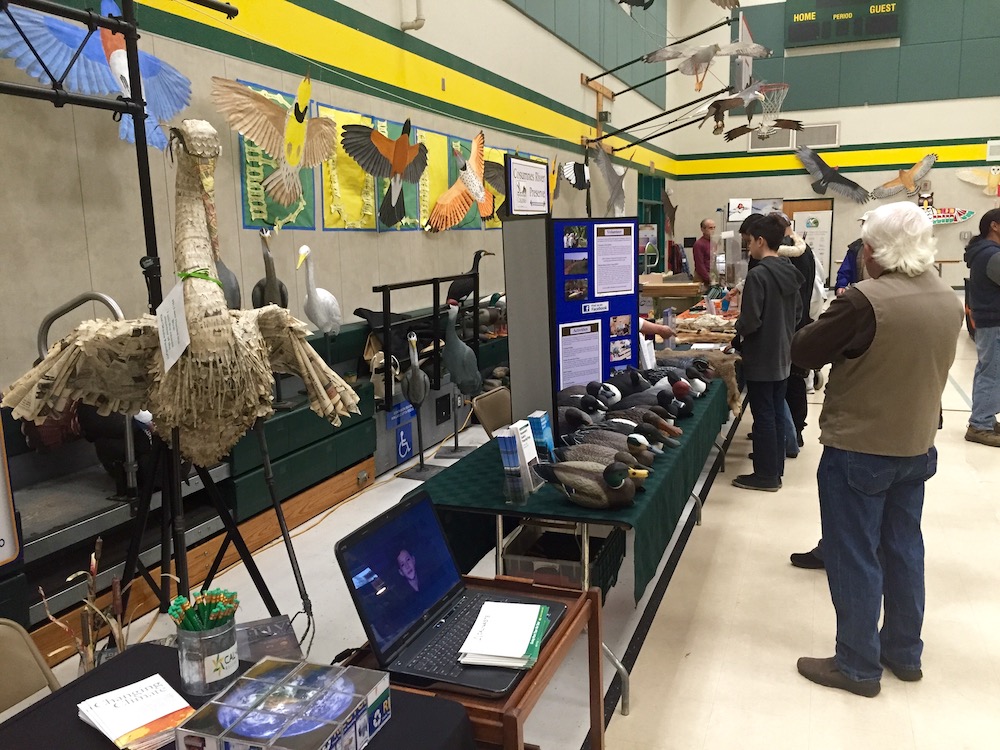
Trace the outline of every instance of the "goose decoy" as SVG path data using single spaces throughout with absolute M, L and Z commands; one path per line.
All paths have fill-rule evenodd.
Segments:
M 482 387 L 482 379 L 474 351 L 458 337 L 456 329 L 458 314 L 458 305 L 449 305 L 445 335 L 445 344 L 441 352 L 442 362 L 451 374 L 452 380 L 463 395 L 471 397 L 479 393 Z
M 426 146 L 422 143 L 410 145 L 411 123 L 409 117 L 404 123 L 400 136 L 395 139 L 388 138 L 372 127 L 360 124 L 343 125 L 341 142 L 345 152 L 355 160 L 364 171 L 376 177 L 388 179 L 390 183 L 379 209 L 379 218 L 385 226 L 392 227 L 399 223 L 406 215 L 402 186 L 403 181 L 417 184 L 427 165 L 428 153 Z
M 609 508 L 630 507 L 634 502 L 636 487 L 630 477 L 634 475 L 643 478 L 647 476 L 646 470 L 632 469 L 621 462 L 614 462 L 607 466 L 592 462 L 576 461 L 553 464 L 538 464 L 534 466 L 535 473 L 545 481 L 555 485 L 563 491 L 571 501 L 583 507 L 592 508 Z
M 294 101 L 290 107 L 283 106 L 242 84 L 226 78 L 212 77 L 212 100 L 217 109 L 224 115 L 230 127 L 254 142 L 276 162 L 277 167 L 262 183 L 265 193 L 283 206 L 289 207 L 302 199 L 301 169 L 315 167 L 331 156 L 335 148 L 336 124 L 333 119 L 325 116 L 308 117 L 311 95 L 311 77 L 307 74 L 298 87 Z
M 265 277 L 256 283 L 252 291 L 252 304 L 255 310 L 271 304 L 284 308 L 288 308 L 288 293 L 286 285 L 277 277 L 269 244 L 272 233 L 269 228 L 262 228 L 259 233 L 261 241 L 261 246 L 265 268 Z
M 452 148 L 459 167 L 459 178 L 436 201 L 425 226 L 432 231 L 443 231 L 459 223 L 466 215 L 473 204 L 477 203 L 480 217 L 484 221 L 494 215 L 494 195 L 486 189 L 484 178 L 484 135 L 481 130 L 473 139 L 468 160 L 465 159 L 457 148 Z
M 474 290 L 474 279 L 467 277 L 462 277 L 452 281 L 447 292 L 447 301 L 454 302 L 460 305 Z M 494 256 L 495 254 L 480 248 L 474 255 L 472 266 L 468 273 L 478 274 L 480 261 L 485 256 Z
M 236 276 L 224 263 L 220 257 L 215 258 L 217 276 L 222 287 L 226 304 L 228 309 L 235 310 L 241 309 L 241 292 L 238 280 Z
M 317 330 L 327 335 L 331 334 L 335 336 L 339 334 L 342 324 L 342 315 L 339 303 L 333 294 L 324 288 L 318 288 L 315 283 L 315 274 L 314 263 L 309 246 L 303 244 L 298 251 L 299 255 L 297 269 L 305 263 L 306 269 L 306 296 L 304 302 L 304 308 L 307 318 L 316 326 Z
M 419 472 L 424 470 L 422 431 L 421 405 L 425 400 L 430 391 L 430 377 L 419 367 L 419 354 L 417 344 L 417 334 L 411 330 L 407 335 L 407 339 L 409 354 L 409 366 L 404 374 L 400 383 L 402 394 L 412 405 L 416 413 L 417 431 L 417 442 L 419 454 Z

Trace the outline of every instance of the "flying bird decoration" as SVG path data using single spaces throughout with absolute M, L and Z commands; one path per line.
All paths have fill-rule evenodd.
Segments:
M 576 190 L 587 190 L 590 186 L 590 170 L 589 165 L 584 162 L 567 162 L 562 164 L 561 169 L 562 177 L 572 185 Z
M 6 12 L 0 12 L 0 56 L 11 58 L 16 66 L 44 84 L 54 84 L 50 75 L 62 79 L 62 86 L 67 92 L 90 95 L 119 95 L 131 99 L 131 92 L 124 37 L 102 28 L 88 38 L 78 57 L 74 57 L 87 36 L 87 29 L 54 17 L 13 5 L 2 4 Z M 191 81 L 163 60 L 140 50 L 138 54 L 142 96 L 146 103 L 145 131 L 148 145 L 164 150 L 167 146 L 167 139 L 161 127 L 189 104 L 191 97 Z M 133 116 L 122 115 L 119 124 L 119 138 L 131 143 L 135 141 Z M 122 13 L 114 0 L 101 0 L 101 15 L 121 17 Z M 24 32 L 23 38 L 17 27 Z
M 808 172 L 815 180 L 811 186 L 814 192 L 823 195 L 829 190 L 862 203 L 867 202 L 870 198 L 869 192 L 858 184 L 840 174 L 836 167 L 831 167 L 813 150 L 805 146 L 801 146 L 796 149 L 796 154 Z
M 718 135 L 723 132 L 725 125 L 725 113 L 736 108 L 743 107 L 748 118 L 748 125 L 752 123 L 752 116 L 760 111 L 760 102 L 764 101 L 764 96 L 760 89 L 764 82 L 758 81 L 753 83 L 748 87 L 734 96 L 722 99 L 718 99 L 710 103 L 706 114 L 699 125 L 700 129 L 710 117 L 714 117 L 713 134 Z
M 549 171 L 548 178 L 548 182 L 550 201 L 550 208 L 558 197 L 560 184 L 561 173 L 558 162 L 556 157 L 553 157 Z
M 398 138 L 390 139 L 374 128 L 359 124 L 344 125 L 342 132 L 342 144 L 344 149 L 367 173 L 379 178 L 388 179 L 390 183 L 379 209 L 379 218 L 385 226 L 396 226 L 405 216 L 406 212 L 402 188 L 403 181 L 416 184 L 427 165 L 428 152 L 425 144 L 410 145 L 411 122 L 407 119 Z
M 178 427 L 181 455 L 201 466 L 211 466 L 226 455 L 256 420 L 272 414 L 273 371 L 293 373 L 303 379 L 313 412 L 337 426 L 342 416 L 359 412 L 357 394 L 323 362 L 307 341 L 307 327 L 282 308 L 271 306 L 249 311 L 227 310 L 223 289 L 216 281 L 212 246 L 219 238 L 215 222 L 214 171 L 221 149 L 218 134 L 207 121 L 186 120 L 171 133 L 177 164 L 174 265 L 181 281 L 190 344 L 170 369 L 164 368 L 157 317 L 147 315 L 131 320 L 88 320 L 51 347 L 44 359 L 8 389 L 2 404 L 12 408 L 16 418 L 40 422 L 52 414 L 62 413 L 75 398 L 97 407 L 99 414 L 134 414 L 145 408 L 153 414 L 157 431 L 164 435 Z
M 748 124 L 726 131 L 724 139 L 728 142 L 748 133 L 755 132 L 758 139 L 765 140 L 769 138 L 773 135 L 780 129 L 802 131 L 802 122 L 798 120 L 776 118 L 778 119 L 763 119 L 756 125 L 752 124 L 752 121 Z
M 453 147 L 453 153 L 459 164 L 459 177 L 454 184 L 438 198 L 427 220 L 427 227 L 433 231 L 443 231 L 458 224 L 467 214 L 474 202 L 478 205 L 479 215 L 483 221 L 494 215 L 494 195 L 486 189 L 484 174 L 484 135 L 481 130 L 473 140 L 468 160 L 464 159 L 459 149 Z
M 623 4 L 631 7 L 640 8 L 647 11 L 653 4 L 656 0 L 617 0 L 618 4 Z
M 716 56 L 729 56 L 759 58 L 766 58 L 772 56 L 772 51 L 762 45 L 750 42 L 736 42 L 728 45 L 713 44 L 694 47 L 668 45 L 643 56 L 643 60 L 648 63 L 674 59 L 681 60 L 678 71 L 686 75 L 693 75 L 695 79 L 695 91 L 701 91 L 707 72 Z
M 958 170 L 955 175 L 961 180 L 979 186 L 984 186 L 983 194 L 995 197 L 1000 197 L 1000 165 L 992 165 L 987 168 L 976 167 Z
M 673 190 L 661 189 L 661 202 L 663 206 L 664 220 L 664 232 L 673 238 L 677 208 L 677 206 L 673 204 L 670 195 Z
M 932 153 L 925 156 L 908 170 L 898 170 L 898 177 L 885 183 L 871 191 L 872 197 L 877 199 L 886 198 L 897 194 L 905 190 L 908 196 L 915 196 L 919 191 L 919 183 L 931 170 L 938 158 L 937 153 Z
M 291 106 L 287 107 L 236 81 L 212 76 L 212 101 L 232 128 L 251 140 L 277 162 L 275 170 L 265 178 L 262 184 L 267 195 L 285 207 L 292 206 L 302 198 L 302 188 L 299 173 L 301 169 L 314 167 L 331 156 L 335 146 L 336 123 L 328 117 L 308 117 L 311 98 L 311 77 L 307 75 L 300 84 Z
M 628 167 L 616 165 L 612 162 L 611 157 L 598 145 L 591 147 L 591 153 L 608 187 L 609 195 L 606 207 L 606 217 L 620 217 L 625 215 L 625 199 L 624 181 Z

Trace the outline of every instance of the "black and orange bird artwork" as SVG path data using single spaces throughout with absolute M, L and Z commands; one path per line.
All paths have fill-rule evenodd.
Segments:
M 393 227 L 406 216 L 402 182 L 417 183 L 427 165 L 428 153 L 425 144 L 410 144 L 411 122 L 407 119 L 398 138 L 390 139 L 374 128 L 359 124 L 344 125 L 342 131 L 342 144 L 345 151 L 369 174 L 378 178 L 388 179 L 390 183 L 379 208 L 379 218 L 383 225 Z

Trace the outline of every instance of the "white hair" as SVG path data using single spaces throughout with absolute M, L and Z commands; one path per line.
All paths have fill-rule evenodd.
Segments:
M 912 277 L 922 274 L 933 264 L 936 250 L 936 239 L 932 234 L 933 224 L 925 212 L 913 203 L 904 201 L 883 205 L 867 213 L 861 232 L 863 242 L 872 248 L 874 261 L 886 271 L 897 271 Z

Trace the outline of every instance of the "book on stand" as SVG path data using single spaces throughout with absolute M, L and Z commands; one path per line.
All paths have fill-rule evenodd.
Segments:
M 534 473 L 533 468 L 539 461 L 530 424 L 525 418 L 512 423 L 511 428 L 516 433 L 520 475 L 530 493 L 540 486 L 542 480 Z
M 103 733 L 121 750 L 156 750 L 174 741 L 174 729 L 194 713 L 194 709 L 158 674 L 135 683 L 91 698 L 78 704 L 78 715 L 83 721 Z
M 461 647 L 459 659 L 460 663 L 468 665 L 493 666 L 521 669 L 530 669 L 537 660 L 541 644 L 549 624 L 547 605 L 527 604 L 489 601 L 484 603 L 468 637 Z
M 542 462 L 551 463 L 555 461 L 553 431 L 548 413 L 544 410 L 537 410 L 528 415 L 528 419 L 538 457 Z

